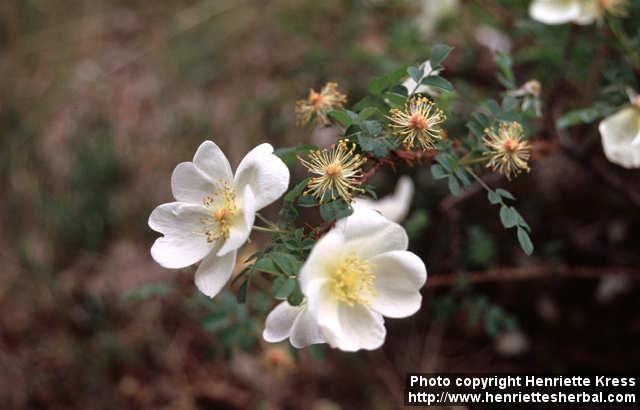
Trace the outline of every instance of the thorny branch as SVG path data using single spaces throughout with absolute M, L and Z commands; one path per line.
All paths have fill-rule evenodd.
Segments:
M 502 268 L 486 271 L 482 271 L 470 272 L 465 274 L 453 273 L 435 276 L 431 276 L 427 282 L 427 287 L 432 289 L 435 288 L 454 286 L 461 283 L 477 284 L 528 280 L 543 279 L 547 278 L 552 279 L 577 278 L 595 279 L 615 275 L 633 275 L 640 279 L 640 268 L 628 267 L 580 267 L 560 266 L 556 267 L 542 266 L 529 266 L 531 267 L 508 268 Z

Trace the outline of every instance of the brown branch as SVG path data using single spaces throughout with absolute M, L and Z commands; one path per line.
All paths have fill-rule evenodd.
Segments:
M 454 286 L 462 282 L 474 284 L 517 281 L 543 279 L 547 278 L 554 279 L 576 278 L 579 279 L 595 279 L 607 276 L 624 274 L 637 275 L 640 279 L 640 268 L 619 266 L 611 267 L 580 267 L 560 266 L 556 267 L 542 266 L 533 266 L 529 267 L 509 268 L 501 268 L 488 271 L 484 271 L 470 272 L 466 274 L 461 274 L 453 273 L 428 277 L 427 287 L 432 289 L 434 288 Z

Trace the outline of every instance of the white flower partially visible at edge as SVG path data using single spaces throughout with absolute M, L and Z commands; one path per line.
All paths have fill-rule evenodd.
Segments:
M 535 0 L 530 4 L 529 13 L 534 20 L 550 25 L 563 24 L 571 22 L 581 25 L 587 25 L 601 21 L 606 13 L 618 16 L 625 16 L 627 2 L 624 0 Z
M 417 82 L 413 78 L 409 77 L 401 84 L 407 89 L 408 95 L 419 93 L 425 93 L 432 96 L 437 96 L 438 92 L 429 86 L 423 85 L 419 85 L 416 90 Z M 427 60 L 421 64 L 419 68 L 422 70 L 422 77 L 435 76 L 439 74 L 440 70 L 433 70 L 430 61 L 431 60 Z
M 228 160 L 216 144 L 210 141 L 206 141 L 198 147 L 192 162 L 183 162 L 174 169 L 171 180 L 172 192 L 176 202 L 161 204 L 151 213 L 148 223 L 152 229 L 165 235 L 156 240 L 151 249 L 151 254 L 155 261 L 166 268 L 184 268 L 202 260 L 195 274 L 195 283 L 200 291 L 210 297 L 214 297 L 228 281 L 235 265 L 237 251 L 247 240 L 252 229 L 256 212 L 278 199 L 287 189 L 289 182 L 289 169 L 273 152 L 273 147 L 267 143 L 257 146 L 246 155 L 240 163 L 234 177 Z
M 419 257 L 407 251 L 408 239 L 406 232 L 400 225 L 390 221 L 374 210 L 355 210 L 352 215 L 337 222 L 335 227 L 316 243 L 301 270 L 299 280 L 308 305 L 309 314 L 317 321 L 322 337 L 332 346 L 347 351 L 356 351 L 360 349 L 376 349 L 383 344 L 386 334 L 383 316 L 397 318 L 410 316 L 420 309 L 422 298 L 419 290 L 424 285 L 427 275 L 425 265 Z
M 414 193 L 414 184 L 411 178 L 405 175 L 400 178 L 397 183 L 393 194 L 383 197 L 378 200 L 362 197 L 355 198 L 351 205 L 354 210 L 358 210 L 373 209 L 380 212 L 383 216 L 392 221 L 399 223 L 403 221 L 407 215 L 411 206 Z
M 325 340 L 321 334 L 316 320 L 309 312 L 305 302 L 297 306 L 292 306 L 286 300 L 275 307 L 269 314 L 266 319 L 265 328 L 263 332 L 263 339 L 268 342 L 275 343 L 282 341 L 289 338 L 291 345 L 297 348 L 302 348 L 314 344 L 325 343 Z
M 631 105 L 624 107 L 616 113 L 604 119 L 599 125 L 599 131 L 601 135 L 603 150 L 608 160 L 625 168 L 640 168 L 640 95 L 630 90 L 628 91 L 631 102 Z

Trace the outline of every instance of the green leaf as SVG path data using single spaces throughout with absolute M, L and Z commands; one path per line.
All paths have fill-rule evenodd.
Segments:
M 533 253 L 534 247 L 529 235 L 526 230 L 518 226 L 517 231 L 517 237 L 520 245 L 525 254 L 529 256 Z
M 500 195 L 493 191 L 489 191 L 488 194 L 488 199 L 490 203 L 495 205 L 496 204 L 500 203 L 501 201 Z
M 391 108 L 393 108 L 402 109 L 404 106 L 406 102 L 407 97 L 404 95 L 393 92 L 387 92 L 383 95 L 385 102 L 387 102 Z M 413 90 L 408 90 L 411 91 Z
M 361 122 L 366 120 L 374 116 L 381 117 L 383 116 L 379 109 L 378 108 L 369 106 L 361 110 L 358 114 L 358 121 Z
M 474 121 L 469 121 L 466 125 L 469 130 L 477 137 L 483 137 L 485 133 L 484 132 L 484 128 L 478 122 Z
M 582 124 L 587 124 L 591 123 L 604 116 L 609 113 L 605 111 L 598 107 L 588 107 L 590 108 L 580 109 L 570 111 L 559 118 L 556 122 L 556 127 L 559 129 L 564 129 L 575 125 Z
M 421 84 L 438 88 L 450 92 L 454 91 L 453 85 L 447 80 L 439 76 L 429 76 L 422 79 Z
M 440 66 L 443 61 L 447 58 L 453 49 L 453 48 L 447 45 L 443 44 L 437 44 L 432 48 L 429 60 L 433 68 Z
M 295 286 L 293 290 L 287 299 L 290 305 L 295 306 L 297 306 L 301 304 L 304 299 L 304 295 L 302 293 L 299 283 L 299 281 L 295 281 Z
M 517 225 L 518 221 L 518 215 L 516 210 L 512 207 L 505 206 L 503 205 L 500 210 L 499 214 L 501 221 L 502 225 L 506 228 L 511 228 Z
M 284 202 L 289 203 L 294 203 L 297 198 L 303 193 L 308 183 L 309 179 L 310 178 L 306 178 L 296 184 L 290 191 L 285 194 L 284 198 Z
M 242 304 L 246 302 L 246 299 L 249 282 L 249 281 L 248 277 L 243 283 L 238 290 L 236 297 L 238 303 Z
M 296 285 L 297 280 L 293 278 L 283 277 L 285 276 L 279 276 L 274 280 L 272 288 L 272 293 L 273 297 L 279 300 L 285 300 L 291 294 L 294 289 Z
M 253 267 L 255 270 L 272 274 L 277 275 L 281 273 L 274 261 L 268 256 L 264 256 L 257 260 Z
M 518 105 L 518 101 L 515 97 L 511 96 L 507 96 L 503 98 L 502 103 L 502 110 L 505 111 L 512 111 L 516 109 Z
M 378 158 L 383 158 L 387 156 L 389 152 L 397 148 L 397 144 L 395 140 L 385 137 L 371 137 L 364 135 L 358 135 L 358 143 L 361 149 L 366 152 L 370 152 Z
M 353 211 L 350 205 L 342 199 L 337 199 L 337 200 L 322 204 L 320 207 L 320 212 L 322 219 L 326 222 L 331 222 L 351 215 Z
M 456 177 L 454 176 L 450 176 L 448 181 L 448 185 L 449 189 L 454 196 L 458 196 L 460 193 L 460 185 Z
M 282 252 L 270 252 L 269 256 L 274 262 L 281 271 L 289 276 L 296 276 L 298 273 L 301 266 L 301 262 L 294 256 L 290 254 Z
M 381 123 L 377 121 L 373 120 L 367 120 L 363 121 L 362 126 L 363 131 L 368 134 L 368 136 L 372 137 L 376 137 L 381 133 L 383 128 Z
M 433 164 L 430 169 L 433 177 L 435 179 L 442 179 L 447 177 L 448 175 L 440 164 Z
M 498 187 L 495 191 L 496 193 L 502 197 L 512 200 L 513 200 L 517 199 L 509 192 L 503 189 L 499 188 Z
M 347 113 L 345 110 L 339 109 L 341 110 L 334 110 L 329 112 L 328 115 L 329 118 L 340 125 L 346 128 L 352 124 L 352 119 Z
M 315 146 L 310 144 L 306 144 L 295 147 L 283 148 L 275 149 L 274 154 L 276 155 L 286 164 L 288 168 L 292 168 L 296 163 L 298 155 L 303 155 L 312 150 L 318 148 Z
M 417 82 L 419 82 L 422 77 L 423 73 L 419 68 L 414 66 L 411 66 L 407 68 L 407 72 L 412 79 Z
M 386 90 L 399 83 L 402 78 L 406 75 L 406 66 L 400 68 L 385 76 L 375 78 L 369 83 L 368 90 L 373 95 L 379 96 Z

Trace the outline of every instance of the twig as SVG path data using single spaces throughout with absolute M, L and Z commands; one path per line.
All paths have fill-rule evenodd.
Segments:
M 619 266 L 598 268 L 596 267 L 581 267 L 559 266 L 555 267 L 543 266 L 533 266 L 531 267 L 509 268 L 503 268 L 486 271 L 469 272 L 465 274 L 453 273 L 443 275 L 431 276 L 427 282 L 427 287 L 431 289 L 436 288 L 454 286 L 461 283 L 470 283 L 475 284 L 501 282 L 529 280 L 548 278 L 558 279 L 563 278 L 595 279 L 613 275 L 625 274 L 636 275 L 640 278 L 640 268 Z

